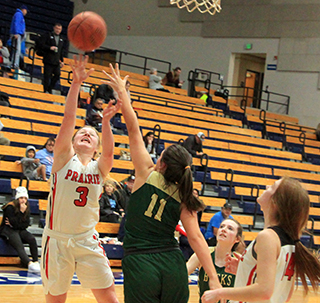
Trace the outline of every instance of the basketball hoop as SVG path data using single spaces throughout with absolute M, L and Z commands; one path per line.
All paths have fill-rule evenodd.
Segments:
M 205 13 L 207 12 L 213 16 L 216 12 L 220 13 L 221 9 L 221 0 L 170 0 L 170 4 L 172 5 L 176 4 L 180 9 L 187 7 L 188 12 L 193 12 L 196 8 L 201 13 Z

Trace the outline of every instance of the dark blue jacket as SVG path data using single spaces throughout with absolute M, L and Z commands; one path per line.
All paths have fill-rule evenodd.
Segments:
M 25 21 L 24 16 L 21 10 L 17 8 L 16 12 L 13 17 L 11 22 L 10 33 L 11 35 L 15 35 L 18 34 L 22 36 L 25 34 Z

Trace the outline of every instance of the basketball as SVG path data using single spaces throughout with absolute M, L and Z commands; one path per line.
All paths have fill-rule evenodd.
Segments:
M 103 18 L 99 15 L 93 12 L 86 11 L 80 13 L 73 18 L 69 24 L 68 29 L 68 38 L 71 43 L 78 49 L 82 51 L 89 52 L 94 50 L 100 47 L 104 41 L 107 35 L 107 26 Z

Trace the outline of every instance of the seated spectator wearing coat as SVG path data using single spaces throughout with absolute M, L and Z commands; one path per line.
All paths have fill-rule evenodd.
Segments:
M 50 178 L 53 162 L 53 158 L 54 154 L 53 153 L 55 142 L 55 138 L 51 137 L 49 137 L 44 145 L 41 150 L 39 150 L 36 154 L 36 158 L 40 160 L 40 163 L 46 166 L 46 178 L 48 179 Z
M 145 144 L 145 146 L 152 159 L 155 159 L 156 157 L 155 147 L 154 134 L 153 132 L 148 132 L 143 138 L 143 140 Z
M 106 180 L 103 187 L 104 191 L 99 201 L 100 209 L 100 222 L 107 222 L 116 223 L 120 222 L 121 219 L 124 214 L 124 210 L 121 207 L 115 194 L 114 195 L 115 189 L 115 182 L 111 180 Z
M 152 89 L 161 91 L 170 92 L 170 91 L 164 88 L 161 84 L 162 79 L 161 77 L 157 75 L 157 70 L 156 68 L 152 68 L 150 69 L 149 84 L 149 88 Z
M 40 265 L 38 262 L 38 250 L 37 243 L 35 238 L 27 229 L 30 223 L 30 206 L 28 200 L 29 198 L 27 189 L 24 187 L 18 187 L 16 190 L 15 200 L 10 202 L 6 204 L 2 207 L 3 211 L 3 218 L 2 222 L 0 226 L 0 235 L 4 237 L 12 247 L 16 250 L 21 261 L 22 266 L 26 267 L 31 272 L 40 272 Z M 32 257 L 32 262 L 29 258 L 24 248 L 24 243 L 28 244 L 30 248 L 30 252 Z
M 10 146 L 10 140 L 4 137 L 2 133 L 0 131 L 0 145 Z M 0 155 L 0 160 L 2 160 L 5 156 L 6 155 Z M 0 128 L 1 130 L 1 126 L 0 124 Z
M 177 88 L 181 88 L 184 82 L 185 81 L 180 80 L 181 69 L 180 67 L 176 67 L 173 71 L 169 71 L 165 76 L 162 81 L 162 84 L 169 86 L 175 87 Z
M 203 132 L 200 132 L 196 135 L 192 135 L 187 138 L 183 143 L 183 147 L 193 156 L 191 157 L 201 157 L 203 154 L 202 146 L 202 142 L 205 140 L 205 136 Z
M 40 160 L 35 158 L 36 152 L 36 150 L 34 146 L 30 145 L 26 147 L 26 156 L 19 161 L 16 161 L 16 163 L 21 164 L 23 169 L 23 173 L 25 177 L 26 177 L 30 180 L 42 180 L 47 181 L 46 174 L 46 166 L 40 163 Z
M 86 124 L 89 125 L 90 125 L 97 129 L 96 130 L 100 132 L 101 130 L 103 114 L 103 108 L 104 100 L 101 98 L 96 98 L 91 108 L 87 110 L 86 119 Z
M 3 42 L 1 38 L 0 41 L 0 64 L 3 77 L 7 78 L 9 77 L 8 72 L 10 72 L 10 67 L 11 63 L 10 58 L 10 54 L 8 48 L 3 45 Z

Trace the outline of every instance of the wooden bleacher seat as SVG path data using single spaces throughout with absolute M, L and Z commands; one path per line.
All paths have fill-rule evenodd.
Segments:
M 23 97 L 45 101 L 52 102 L 61 103 L 65 103 L 65 96 L 49 94 L 44 93 L 39 91 L 29 90 L 27 85 L 23 88 L 20 88 L 20 82 L 23 82 L 22 81 L 10 79 L 12 80 L 12 85 L 10 86 L 1 86 L 1 91 L 5 92 L 10 95 L 13 96 L 19 97 Z
M 245 187 L 235 186 L 235 194 L 240 196 L 244 196 L 251 197 L 251 188 L 249 187 Z M 320 203 L 320 195 L 309 195 L 310 203 Z M 259 195 L 261 195 L 262 194 L 264 190 L 262 189 L 259 190 Z M 254 190 L 254 194 L 256 194 L 256 190 Z
M 16 107 L 22 107 L 30 109 L 34 109 L 39 110 L 62 114 L 64 113 L 65 107 L 61 105 L 50 104 L 46 102 L 34 101 L 21 98 L 16 98 L 12 97 L 11 96 L 10 101 L 11 106 Z M 87 118 L 86 117 L 86 111 L 85 109 L 77 108 L 76 115 L 81 117 L 83 119 Z
M 254 165 L 250 165 L 242 164 L 231 162 L 225 162 L 221 161 L 209 160 L 208 166 L 209 168 L 218 169 L 224 169 L 226 170 L 231 169 L 235 171 L 239 171 L 244 172 L 255 174 L 272 175 L 272 169 L 267 167 L 261 167 Z M 193 158 L 193 164 L 197 166 L 201 165 L 200 164 L 200 159 L 198 158 Z
M 235 151 L 239 151 L 253 154 L 269 156 L 273 158 L 280 158 L 291 159 L 300 161 L 303 159 L 302 158 L 301 154 L 297 154 L 295 153 L 278 150 L 264 148 L 256 147 L 231 143 L 229 145 L 229 149 Z
M 259 138 L 231 133 L 216 131 L 210 130 L 209 133 L 210 138 L 214 139 L 218 139 L 227 140 L 233 142 L 246 143 L 252 145 L 260 145 L 266 147 L 281 149 L 283 145 L 279 142 Z
M 240 215 L 232 214 L 232 217 L 236 220 L 242 225 L 252 226 L 253 224 L 253 218 L 252 216 L 244 215 Z M 202 215 L 201 221 L 206 223 L 210 221 L 210 220 L 214 215 L 216 213 L 212 213 L 204 212 Z
M 263 185 L 261 186 L 272 185 L 278 178 L 277 179 L 265 178 L 257 177 L 244 175 L 234 174 L 233 177 L 233 182 L 236 183 L 240 183 L 250 185 L 254 184 L 257 185 Z M 307 183 L 302 183 L 303 186 L 309 191 L 320 192 L 320 185 Z M 223 173 L 211 171 L 210 173 L 213 180 L 224 181 L 225 181 L 225 173 Z
M 19 109 L 14 108 L 10 107 L 0 106 L 0 110 L 2 115 L 11 116 L 9 117 L 16 118 L 21 118 L 38 121 L 46 122 L 50 121 L 52 123 L 61 124 L 63 117 L 63 116 L 41 113 L 38 112 Z M 77 119 L 76 120 L 76 126 L 81 127 L 85 125 L 85 120 Z
M 8 78 L 0 77 L 0 84 L 4 86 L 15 86 L 20 88 L 24 88 L 30 90 L 41 92 L 43 91 L 43 86 L 40 84 L 33 83 L 16 80 Z
M 282 115 L 280 114 L 267 111 L 266 112 L 266 119 L 271 120 L 295 124 L 297 124 L 299 123 L 299 119 L 298 118 L 286 115 Z M 252 116 L 259 117 L 260 115 L 260 109 L 250 108 L 252 107 L 246 107 L 246 115 L 248 116 Z M 234 111 L 236 112 L 243 113 L 243 111 L 239 106 L 231 105 L 230 104 L 229 109 L 230 111 Z M 260 122 L 262 122 L 261 119 Z

